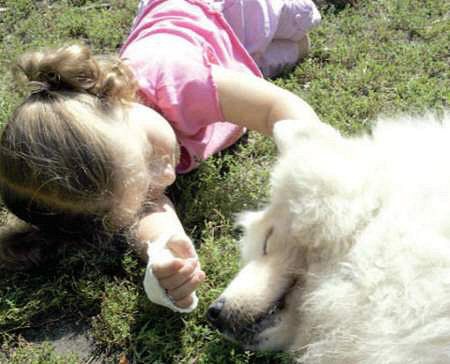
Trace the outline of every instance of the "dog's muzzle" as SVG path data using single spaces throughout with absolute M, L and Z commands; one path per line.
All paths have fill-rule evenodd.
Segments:
M 257 316 L 251 317 L 238 310 L 232 309 L 223 295 L 209 306 L 206 316 L 211 325 L 223 334 L 227 338 L 244 346 L 249 348 L 258 346 L 258 335 L 265 330 L 278 324 L 280 319 L 279 313 L 285 308 L 285 300 L 287 295 L 296 284 L 296 280 L 293 280 L 292 282 L 279 298 L 272 303 L 264 313 Z
M 207 318 L 210 323 L 218 330 L 222 332 L 225 328 L 225 316 L 222 312 L 224 308 L 225 304 L 225 298 L 221 297 L 210 305 L 207 311 Z

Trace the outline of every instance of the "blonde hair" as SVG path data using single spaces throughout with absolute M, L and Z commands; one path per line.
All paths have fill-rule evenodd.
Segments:
M 110 198 L 116 178 L 114 145 L 108 132 L 108 123 L 114 123 L 112 115 L 115 106 L 136 100 L 137 84 L 130 70 L 117 57 L 109 56 L 94 57 L 87 46 L 72 45 L 56 49 L 27 53 L 19 59 L 15 70 L 18 77 L 25 81 L 31 92 L 16 110 L 2 132 L 0 139 L 0 195 L 8 209 L 18 217 L 41 231 L 66 230 L 76 221 L 102 219 L 112 207 Z M 1 241 L 3 253 L 8 250 L 9 261 L 14 260 L 12 232 L 8 231 L 8 238 Z M 27 243 L 17 240 L 18 261 L 24 262 L 23 246 Z M 23 225 L 20 229 L 20 237 L 24 236 Z M 36 264 L 38 259 L 34 258 L 30 264 Z M 35 249 L 39 249 L 39 244 L 34 244 Z M 35 258 L 39 254 L 30 254 Z

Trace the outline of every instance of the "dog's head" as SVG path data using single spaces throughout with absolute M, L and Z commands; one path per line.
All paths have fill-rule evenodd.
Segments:
M 295 293 L 301 286 L 303 261 L 304 257 L 303 250 L 300 245 L 288 249 L 289 239 L 289 220 L 278 219 L 283 212 L 268 208 L 259 212 L 247 212 L 240 215 L 239 223 L 244 229 L 244 235 L 241 241 L 242 269 L 222 294 L 208 309 L 208 318 L 211 323 L 228 338 L 250 349 L 283 349 L 288 345 L 293 336 L 288 334 L 295 329 L 295 306 L 290 302 L 299 300 Z
M 307 274 L 314 274 L 348 249 L 355 229 L 361 222 L 362 211 L 367 211 L 365 201 L 355 203 L 352 198 L 361 178 L 352 171 L 352 167 L 348 162 L 346 146 L 338 132 L 326 125 L 319 123 L 304 123 L 297 121 L 285 121 L 277 124 L 274 135 L 280 155 L 272 174 L 271 200 L 267 207 L 257 212 L 246 212 L 240 215 L 238 223 L 243 227 L 244 233 L 241 242 L 242 269 L 222 294 L 208 309 L 208 320 L 227 337 L 250 349 L 285 349 L 291 344 L 299 325 L 299 315 L 297 310 L 301 301 Z
M 287 349 L 295 351 L 302 363 L 339 363 L 380 362 L 448 363 L 449 312 L 450 222 L 449 169 L 441 167 L 448 165 L 449 124 L 380 124 L 370 137 L 344 138 L 321 124 L 282 123 L 284 132 L 274 134 L 281 155 L 272 173 L 272 187 L 270 203 L 262 211 L 243 213 L 240 218 L 244 233 L 241 243 L 243 265 L 241 270 L 208 312 L 210 321 L 228 337 L 251 349 Z
M 238 223 L 243 227 L 244 233 L 240 243 L 241 251 L 242 269 L 218 299 L 208 308 L 208 320 L 227 337 L 248 348 L 257 349 L 285 349 L 293 338 L 292 333 L 297 325 L 296 304 L 299 299 L 306 262 L 307 253 L 301 241 L 303 233 L 302 228 L 314 221 L 298 223 L 297 202 L 297 197 L 303 193 L 298 190 L 296 169 L 288 167 L 296 157 L 300 140 L 316 139 L 313 134 L 324 135 L 328 138 L 335 138 L 334 130 L 310 124 L 305 128 L 299 122 L 287 121 L 276 124 L 274 135 L 280 155 L 278 164 L 272 174 L 272 202 L 263 210 L 256 212 L 245 212 L 239 216 Z

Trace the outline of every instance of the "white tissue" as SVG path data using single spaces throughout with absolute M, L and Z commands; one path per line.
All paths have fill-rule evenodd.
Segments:
M 198 298 L 195 292 L 192 294 L 193 302 L 188 308 L 181 308 L 176 306 L 171 299 L 160 285 L 153 273 L 152 266 L 154 263 L 164 261 L 174 257 L 173 253 L 167 248 L 168 236 L 161 236 L 158 240 L 148 243 L 148 248 L 147 252 L 149 257 L 143 283 L 145 291 L 148 297 L 153 303 L 164 306 L 176 312 L 185 313 L 190 313 L 198 306 Z

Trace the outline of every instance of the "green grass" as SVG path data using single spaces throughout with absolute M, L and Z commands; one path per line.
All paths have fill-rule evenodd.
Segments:
M 105 247 L 91 246 L 80 248 L 72 247 L 61 253 L 59 259 L 37 270 L 26 273 L 0 272 L 0 363 L 82 363 L 75 355 L 59 354 L 47 343 L 33 344 L 31 338 L 37 331 L 50 330 L 57 325 L 81 322 L 87 324 L 102 362 L 116 363 L 125 355 L 131 363 L 289 363 L 289 358 L 283 354 L 247 352 L 226 341 L 208 326 L 204 317 L 205 309 L 218 295 L 238 269 L 237 232 L 233 227 L 233 214 L 262 204 L 268 194 L 268 172 L 275 155 L 275 148 L 270 140 L 251 133 L 247 141 L 207 161 L 194 173 L 181 177 L 170 191 L 186 228 L 198 244 L 200 257 L 209 279 L 198 292 L 201 299 L 199 309 L 191 315 L 178 315 L 148 303 L 142 287 L 144 266 L 123 242 Z M 443 0 L 361 0 L 357 7 L 322 9 L 323 23 L 312 35 L 312 56 L 293 71 L 273 82 L 296 93 L 308 101 L 323 119 L 347 134 L 354 134 L 370 128 L 378 113 L 417 112 L 448 107 L 450 86 L 449 63 L 450 6 Z M 9 69 L 12 61 L 26 49 L 44 46 L 59 45 L 73 39 L 83 39 L 99 52 L 115 52 L 120 45 L 126 33 L 135 10 L 136 0 L 47 0 L 0 0 L 0 124 L 5 123 L 12 110 L 20 101 L 20 95 L 13 85 Z

